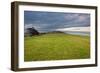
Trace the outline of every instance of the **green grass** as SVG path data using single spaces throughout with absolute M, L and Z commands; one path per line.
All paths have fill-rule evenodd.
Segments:
M 40 36 L 26 37 L 24 39 L 24 49 L 25 47 L 24 54 L 24 60 L 27 61 L 38 61 L 53 60 L 63 60 L 67 59 L 65 60 L 70 59 L 83 59 L 90 58 L 90 38 L 89 36 L 85 36 L 73 35 L 61 33 L 47 33 L 49 34 L 39 35 Z

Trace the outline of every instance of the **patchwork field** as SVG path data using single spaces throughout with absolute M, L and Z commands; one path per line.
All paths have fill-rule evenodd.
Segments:
M 60 60 L 75 59 L 81 59 L 90 58 L 90 38 L 91 37 L 87 36 L 73 35 L 61 33 L 49 33 L 41 35 L 40 35 L 29 37 L 25 37 L 24 40 L 24 49 L 25 47 L 24 54 L 24 61 L 38 61 L 53 60 Z

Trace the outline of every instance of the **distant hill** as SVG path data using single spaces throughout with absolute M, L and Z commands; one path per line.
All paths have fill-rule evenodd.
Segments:
M 50 32 L 46 32 L 49 33 L 65 33 L 61 31 L 52 31 Z

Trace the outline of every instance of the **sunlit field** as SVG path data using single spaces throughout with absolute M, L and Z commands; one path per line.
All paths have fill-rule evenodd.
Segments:
M 83 59 L 90 58 L 90 37 L 88 36 L 73 35 L 69 34 L 59 33 L 46 33 L 48 34 L 36 35 L 31 37 L 27 36 L 29 37 L 24 37 L 24 49 L 25 47 L 24 54 L 24 61 L 40 61 L 55 60 L 63 60 L 78 59 Z

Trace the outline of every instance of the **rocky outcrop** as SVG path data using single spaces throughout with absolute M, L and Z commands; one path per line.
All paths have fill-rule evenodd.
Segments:
M 25 31 L 24 35 L 26 36 L 30 36 L 39 35 L 39 32 L 33 27 L 31 28 L 27 28 Z

